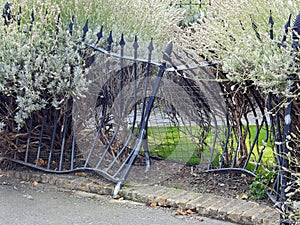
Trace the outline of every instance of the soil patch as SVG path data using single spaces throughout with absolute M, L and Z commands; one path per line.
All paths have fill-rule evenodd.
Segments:
M 207 172 L 202 168 L 198 166 L 188 166 L 172 161 L 156 159 L 151 159 L 151 167 L 149 171 L 145 173 L 145 167 L 140 165 L 141 166 L 134 165 L 126 181 L 126 183 L 137 185 L 158 185 L 191 191 L 199 193 L 210 193 L 224 197 L 244 199 L 248 201 L 254 201 L 260 204 L 265 204 L 271 206 L 275 204 L 266 196 L 261 200 L 252 199 L 249 190 L 249 185 L 253 183 L 254 177 L 249 174 L 238 171 L 233 171 Z

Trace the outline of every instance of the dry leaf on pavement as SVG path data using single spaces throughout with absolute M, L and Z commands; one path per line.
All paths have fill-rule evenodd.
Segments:
M 179 215 L 187 215 L 188 214 L 187 211 L 178 209 L 177 212 Z
M 34 187 L 38 185 L 38 182 L 37 181 L 33 181 L 32 185 L 34 186 Z
M 199 221 L 202 222 L 204 221 L 204 218 L 202 217 L 200 217 L 196 219 Z
M 190 215 L 194 215 L 196 213 L 190 209 L 189 208 L 186 212 Z
M 159 204 L 156 202 L 151 202 L 149 206 L 151 207 L 155 207 Z

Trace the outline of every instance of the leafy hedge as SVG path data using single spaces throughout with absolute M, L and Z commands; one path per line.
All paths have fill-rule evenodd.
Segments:
M 299 199 L 299 159 L 300 121 L 299 112 L 300 108 L 299 95 L 300 91 L 299 80 L 299 50 L 297 46 L 300 32 L 293 31 L 293 25 L 300 8 L 300 1 L 278 0 L 268 0 L 264 1 L 250 0 L 224 0 L 220 1 L 211 1 L 211 6 L 207 8 L 207 15 L 187 29 L 182 45 L 189 49 L 200 60 L 206 59 L 219 62 L 216 73 L 225 90 L 227 105 L 233 117 L 247 112 L 249 95 L 254 94 L 262 107 L 266 107 L 266 99 L 271 92 L 273 108 L 270 112 L 266 112 L 266 116 L 277 113 L 282 128 L 286 121 L 285 112 L 288 105 L 292 102 L 292 123 L 291 132 L 282 143 L 273 143 L 279 145 L 283 145 L 290 151 L 286 156 L 290 163 L 288 168 L 283 168 L 292 178 L 285 191 L 288 196 L 288 208 L 286 217 L 294 221 L 299 221 L 299 206 L 295 200 Z M 240 118 L 233 118 L 233 123 L 238 127 Z M 290 26 L 286 24 L 291 14 Z M 276 135 L 281 136 L 283 132 L 278 133 Z M 273 36 L 269 31 L 273 30 Z
M 11 5 L 4 16 L 7 22 L 0 30 L 1 43 L 0 44 L 0 79 L 1 109 L 6 111 L 4 114 L 2 111 L 0 120 L 3 128 L 4 123 L 10 122 L 12 116 L 20 129 L 29 116 L 31 112 L 40 110 L 50 105 L 57 108 L 64 104 L 69 97 L 80 93 L 85 87 L 87 82 L 85 79 L 86 67 L 83 55 L 80 53 L 85 47 L 72 41 L 66 30 L 62 29 L 59 23 L 56 27 L 57 16 L 59 12 L 58 7 L 47 2 L 39 5 L 40 6 L 31 17 L 27 17 L 25 13 L 32 10 L 25 5 L 21 5 L 21 10 L 17 11 L 12 11 Z M 52 8 L 48 12 L 43 8 Z M 8 106 L 9 102 L 15 106 Z
M 165 2 L 157 0 L 151 1 L 132 1 L 128 0 L 104 1 L 79 1 L 75 0 L 65 1 L 50 0 L 46 1 L 36 0 L 20 2 L 13 0 L 9 3 L 8 14 L 4 25 L 0 30 L 0 36 L 2 40 L 0 44 L 0 92 L 2 97 L 9 98 L 13 101 L 13 107 L 5 106 L 7 99 L 1 101 L 3 111 L 0 115 L 0 128 L 5 126 L 12 116 L 20 129 L 31 112 L 45 108 L 50 105 L 56 108 L 60 108 L 70 96 L 78 95 L 85 89 L 87 82 L 85 78 L 88 71 L 85 59 L 91 52 L 78 42 L 74 42 L 82 36 L 82 28 L 86 20 L 89 19 L 89 41 L 93 41 L 95 34 L 100 30 L 99 26 L 104 26 L 104 32 L 114 31 L 114 37 L 119 38 L 123 32 L 127 41 L 133 40 L 135 35 L 139 36 L 140 45 L 148 44 L 151 38 L 155 39 L 158 50 L 162 48 L 172 35 L 173 31 L 178 30 L 177 24 L 183 17 L 183 10 L 174 8 Z M 73 36 L 69 35 L 69 24 L 74 14 L 75 24 Z M 0 1 L 4 7 L 6 1 Z
M 186 46 L 189 46 L 191 50 L 195 49 L 196 54 L 209 60 L 213 60 L 220 61 L 222 71 L 225 72 L 228 80 L 239 83 L 240 88 L 247 88 L 246 81 L 250 81 L 253 86 L 259 88 L 266 93 L 280 94 L 286 96 L 293 95 L 286 88 L 286 82 L 290 75 L 298 71 L 298 67 L 295 63 L 298 59 L 299 53 L 292 54 L 292 36 L 291 27 L 289 28 L 286 40 L 282 44 L 286 47 L 280 47 L 277 43 L 282 41 L 285 31 L 284 27 L 288 19 L 290 14 L 292 15 L 291 26 L 293 25 L 293 19 L 297 16 L 300 5 L 299 1 L 281 1 L 277 0 L 273 1 L 269 0 L 265 1 L 245 0 L 240 1 L 236 0 L 224 0 L 222 1 L 212 1 L 212 5 L 207 8 L 207 13 L 204 18 L 193 25 L 186 33 Z M 269 20 L 270 14 L 270 9 L 274 24 L 272 28 L 274 36 L 272 41 L 270 37 L 270 31 L 271 25 Z M 298 96 L 295 93 L 294 97 Z

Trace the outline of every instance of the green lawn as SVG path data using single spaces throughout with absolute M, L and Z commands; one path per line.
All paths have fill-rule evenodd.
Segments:
M 196 127 L 182 127 L 162 126 L 158 127 L 148 127 L 148 138 L 149 150 L 151 155 L 178 161 L 190 164 L 200 164 L 200 153 L 207 163 L 210 157 L 213 139 L 212 131 L 211 131 L 205 140 L 207 144 L 202 146 L 202 151 L 200 151 L 200 144 L 196 141 L 202 128 Z M 262 148 L 267 131 L 262 129 L 259 134 L 258 141 L 258 146 L 254 147 L 250 160 L 250 162 L 254 162 L 258 159 L 259 153 Z M 263 164 L 272 164 L 275 160 L 270 141 L 268 141 L 264 150 L 262 161 Z M 214 149 L 213 165 L 218 165 L 219 157 L 222 153 L 222 146 L 219 138 Z M 246 144 L 249 151 L 251 145 L 254 139 L 256 131 L 256 127 L 254 125 L 250 127 L 250 133 L 247 138 Z M 251 171 L 256 166 L 252 163 L 250 163 L 247 168 Z
M 163 126 L 159 127 L 148 127 L 148 136 L 149 150 L 151 155 L 159 156 L 160 157 L 178 161 L 190 164 L 200 164 L 200 154 L 201 152 L 202 156 L 208 160 L 210 155 L 210 141 L 209 139 L 213 136 L 208 136 L 205 141 L 209 144 L 202 146 L 202 151 L 200 152 L 200 146 L 199 142 L 197 138 L 199 136 L 202 129 L 197 127 L 182 127 Z
M 250 164 L 248 164 L 247 169 L 252 170 L 253 170 L 255 166 L 252 162 L 256 162 L 259 156 L 259 155 L 262 150 L 263 146 L 265 146 L 263 152 L 263 154 L 261 164 L 268 166 L 274 164 L 275 166 L 275 158 L 270 139 L 270 135 L 267 142 L 264 141 L 266 137 L 266 131 L 265 129 L 261 129 L 258 138 L 258 145 L 254 147 L 250 160 Z M 250 132 L 251 136 L 248 135 L 247 138 L 248 142 L 245 144 L 247 144 L 247 148 L 250 149 L 250 147 L 254 139 L 256 132 L 256 126 L 252 125 L 251 127 L 250 125 Z

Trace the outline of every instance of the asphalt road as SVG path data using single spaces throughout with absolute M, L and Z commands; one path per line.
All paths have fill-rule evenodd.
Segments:
M 176 211 L 169 209 L 165 209 L 158 207 L 152 207 L 137 203 L 121 200 L 114 200 L 109 196 L 99 196 L 89 195 L 82 192 L 74 192 L 66 190 L 60 190 L 54 185 L 33 183 L 10 179 L 0 176 L 0 224 L 7 225 L 61 225 L 126 225 L 188 225 L 192 224 L 207 225 L 233 225 L 233 223 L 224 222 L 201 217 L 196 215 L 192 216 L 187 216 L 177 215 Z

